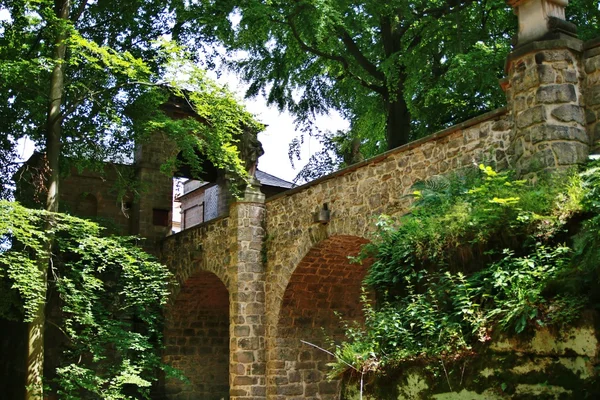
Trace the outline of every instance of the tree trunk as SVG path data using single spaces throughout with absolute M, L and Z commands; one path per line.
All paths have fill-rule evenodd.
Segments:
M 387 116 L 386 127 L 386 137 L 388 151 L 407 143 L 411 140 L 411 116 L 403 96 L 403 91 L 399 88 L 393 97 L 384 98 Z
M 59 161 L 62 123 L 60 117 L 64 88 L 64 63 L 66 51 L 66 32 L 59 33 L 55 41 L 55 48 L 53 53 L 54 67 L 51 75 L 49 97 L 49 106 L 46 129 L 46 152 L 47 192 L 46 211 L 57 212 L 59 203 Z M 45 310 L 45 304 L 41 304 L 37 310 L 33 321 L 28 324 L 28 344 L 26 386 L 26 400 L 43 400 L 44 342 Z M 47 291 L 47 279 L 52 251 L 53 237 L 49 235 L 46 239 L 45 247 L 46 253 L 39 258 L 39 273 L 38 277 L 44 289 L 44 298 Z M 68 21 L 70 8 L 70 0 L 56 0 L 55 4 L 58 17 L 64 21 Z M 46 222 L 46 232 L 50 232 L 51 216 Z

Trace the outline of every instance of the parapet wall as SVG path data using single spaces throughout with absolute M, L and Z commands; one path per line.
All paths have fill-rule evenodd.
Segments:
M 411 201 L 409 195 L 414 182 L 462 168 L 483 163 L 502 169 L 508 166 L 509 141 L 512 124 L 506 109 L 499 109 L 446 130 L 403 146 L 376 157 L 273 197 L 266 202 L 267 214 L 266 229 L 269 239 L 267 245 L 268 273 L 286 278 L 290 275 L 289 269 L 297 265 L 313 244 L 323 239 L 323 227 L 315 223 L 314 216 L 326 203 L 332 216 L 326 228 L 328 236 L 339 234 L 366 237 L 373 226 L 374 218 L 380 214 L 399 215 L 407 211 Z

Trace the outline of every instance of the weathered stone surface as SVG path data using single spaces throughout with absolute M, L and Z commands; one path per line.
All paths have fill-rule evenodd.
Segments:
M 532 127 L 527 130 L 527 133 L 532 144 L 536 144 L 541 142 L 558 140 L 569 141 L 577 141 L 583 143 L 588 143 L 588 138 L 585 129 L 559 125 L 537 125 L 539 126 Z
M 552 85 L 541 86 L 537 89 L 536 96 L 538 102 L 543 103 L 557 103 L 574 102 L 577 100 L 577 96 L 575 88 L 572 84 L 556 84 Z
M 539 83 L 544 84 L 548 84 L 555 83 L 556 78 L 556 74 L 554 70 L 551 65 L 543 64 L 537 66 L 537 71 L 539 78 Z
M 212 396 L 228 398 L 229 391 L 229 302 L 227 289 L 217 276 L 211 273 L 201 271 L 186 280 L 177 298 L 171 306 L 166 324 L 165 337 L 167 343 L 176 343 L 176 345 L 168 346 L 163 358 L 164 362 L 178 369 L 189 379 L 189 384 L 172 378 L 166 382 L 168 398 L 176 398 L 172 396 L 178 393 L 178 398 L 207 398 Z
M 577 105 L 565 104 L 553 109 L 551 115 L 557 119 L 564 122 L 569 122 L 573 121 L 585 126 L 584 108 Z
M 595 122 L 596 122 L 596 114 L 593 110 L 587 109 L 585 110 L 586 122 L 587 124 L 591 124 Z
M 585 60 L 584 64 L 585 68 L 585 72 L 589 74 L 598 70 L 600 70 L 600 55 L 596 55 L 598 56 L 591 57 Z
M 590 88 L 586 93 L 586 104 L 589 106 L 595 106 L 600 105 L 600 85 L 598 85 Z
M 600 124 L 595 124 L 598 108 L 595 102 L 594 76 L 577 76 L 582 67 L 575 51 L 546 49 L 522 54 L 522 59 L 513 58 L 509 66 L 511 75 L 506 83 L 510 114 L 499 112 L 473 122 L 468 122 L 402 147 L 271 199 L 263 206 L 252 202 L 235 205 L 227 218 L 166 240 L 163 251 L 165 261 L 173 268 L 179 281 L 184 282 L 198 271 L 212 271 L 225 285 L 229 293 L 230 306 L 229 327 L 231 398 L 266 398 L 277 400 L 315 398 L 336 400 L 339 382 L 324 383 L 328 355 L 309 345 L 301 344 L 300 340 L 324 346 L 321 327 L 334 339 L 343 333 L 334 311 L 342 313 L 346 318 L 360 321 L 363 316 L 359 305 L 360 285 L 366 267 L 348 263 L 347 255 L 356 253 L 372 232 L 374 219 L 381 213 L 396 216 L 406 213 L 412 201 L 407 195 L 415 181 L 482 162 L 498 167 L 510 166 L 523 174 L 579 163 L 587 158 L 588 134 L 585 130 L 600 132 Z M 206 354 L 207 349 L 197 337 L 185 336 L 187 329 L 201 329 L 195 325 L 167 333 L 168 353 L 176 357 Z M 315 222 L 313 215 L 323 208 L 326 203 L 331 214 L 328 224 Z M 579 97 L 584 93 L 586 104 Z M 523 393 L 530 389 L 520 386 Z M 581 82 L 588 87 L 576 87 Z
M 569 142 L 558 142 L 552 144 L 552 150 L 556 156 L 556 160 L 558 165 L 565 166 L 585 163 L 587 161 L 589 152 L 589 147 L 585 144 L 581 143 Z
M 556 62 L 565 61 L 570 63 L 574 62 L 573 56 L 571 52 L 567 50 L 546 50 L 535 54 L 535 61 L 537 64 L 541 64 L 545 62 Z
M 547 117 L 546 112 L 546 106 L 541 105 L 528 109 L 517 115 L 517 128 L 524 128 L 532 125 L 536 123 L 540 123 L 546 121 Z

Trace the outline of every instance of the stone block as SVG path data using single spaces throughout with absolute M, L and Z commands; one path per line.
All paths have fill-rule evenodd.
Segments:
M 586 59 L 584 63 L 585 71 L 588 75 L 598 70 L 600 70 L 600 55 Z
M 596 120 L 596 113 L 592 110 L 586 108 L 585 112 L 586 118 L 586 122 L 587 124 L 591 124 L 595 122 Z
M 554 156 L 554 154 L 550 148 L 545 150 L 536 152 L 530 157 L 521 159 L 522 162 L 519 169 L 519 173 L 529 172 L 533 172 L 543 170 L 543 169 L 556 167 L 556 162 Z
M 295 384 L 290 384 L 283 386 L 279 386 L 276 388 L 277 394 L 282 395 L 289 396 L 298 395 L 302 395 L 303 393 L 303 385 L 300 383 L 293 383 Z
M 588 139 L 586 131 L 580 128 L 556 125 L 538 125 L 540 126 L 535 126 L 528 129 L 530 136 L 531 143 L 535 144 L 546 141 L 553 141 L 557 140 L 566 141 L 575 141 L 583 143 L 587 143 Z
M 556 84 L 552 85 L 548 85 L 544 86 L 538 88 L 536 92 L 536 98 L 537 102 L 542 103 L 557 103 L 574 102 L 577 100 L 577 96 L 575 86 L 571 84 Z
M 567 70 L 563 72 L 563 78 L 564 82 L 571 83 L 577 83 L 579 79 L 578 80 L 577 72 L 574 70 Z
M 566 104 L 558 107 L 554 109 L 551 113 L 554 117 L 560 121 L 565 122 L 569 122 L 573 121 L 585 126 L 585 121 L 583 108 L 576 105 Z
M 547 118 L 546 107 L 547 106 L 539 105 L 538 106 L 528 109 L 518 114 L 517 119 L 517 128 L 524 128 L 532 125 L 536 123 L 540 123 L 546 121 Z
M 502 120 L 495 121 L 493 125 L 492 126 L 492 131 L 497 131 L 495 132 L 502 131 L 506 131 L 510 129 L 511 129 L 511 125 L 512 125 L 508 119 L 500 119 Z
M 570 165 L 581 164 L 586 162 L 589 154 L 589 146 L 582 143 L 568 142 L 560 142 L 552 144 L 552 150 L 556 156 L 556 160 L 559 165 Z
M 235 327 L 234 328 L 234 336 L 237 337 L 242 337 L 249 336 L 250 334 L 250 327 L 248 326 L 237 326 Z
M 233 380 L 233 385 L 236 386 L 250 386 L 255 384 L 256 382 L 256 377 L 246 376 L 235 376 Z
M 539 82 L 543 84 L 548 84 L 555 83 L 556 75 L 556 74 L 553 67 L 552 69 L 552 66 L 546 64 L 542 64 L 537 66 L 537 71 L 539 78 Z
M 545 62 L 556 62 L 565 61 L 570 63 L 574 62 L 572 54 L 567 50 L 546 50 L 535 54 L 535 61 L 537 65 L 541 64 Z
M 243 364 L 251 363 L 255 361 L 254 353 L 251 351 L 239 351 L 234 354 L 234 361 L 238 362 L 239 363 L 245 363 Z
M 586 105 L 591 106 L 595 106 L 600 104 L 600 85 L 596 86 L 594 86 L 588 89 L 586 93 Z
M 254 397 L 265 397 L 266 395 L 266 387 L 264 386 L 253 385 L 251 389 L 251 395 Z

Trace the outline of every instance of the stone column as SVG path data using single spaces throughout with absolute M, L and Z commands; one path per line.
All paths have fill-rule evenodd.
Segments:
M 504 80 L 503 85 L 507 95 L 508 106 L 514 119 L 514 124 L 511 143 L 512 165 L 519 175 L 541 171 L 562 169 L 586 161 L 589 153 L 589 138 L 586 131 L 585 113 L 582 87 L 583 73 L 582 65 L 583 43 L 575 36 L 576 28 L 564 20 L 564 7 L 568 4 L 567 0 L 514 0 L 507 2 L 514 6 L 519 18 L 519 32 L 515 49 L 507 59 L 506 70 L 508 78 Z
M 265 304 L 265 271 L 262 256 L 262 247 L 265 234 L 264 223 L 266 209 L 264 203 L 265 198 L 256 185 L 248 185 L 243 199 L 231 205 L 229 218 L 232 230 L 232 268 L 237 268 L 230 290 L 231 299 L 230 304 L 230 399 L 265 399 L 266 395 Z

